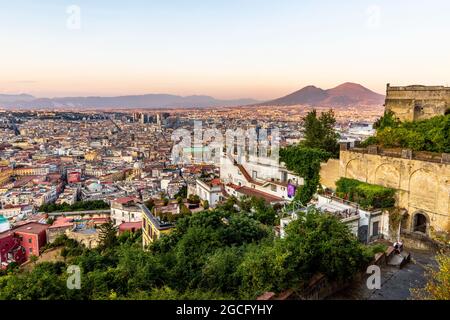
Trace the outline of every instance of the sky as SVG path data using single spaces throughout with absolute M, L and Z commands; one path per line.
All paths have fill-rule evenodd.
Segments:
M 124 1 L 86 0 L 20 0 L 10 1 L 0 0 L 0 92 L 9 94 L 28 93 L 40 97 L 95 95 L 111 96 L 128 94 L 165 93 L 184 95 L 204 94 L 223 99 L 243 98 L 268 99 L 279 97 L 311 84 L 326 89 L 344 82 L 356 82 L 380 93 L 385 93 L 387 83 L 394 85 L 422 84 L 427 85 L 448 85 L 450 81 L 450 19 L 450 0 L 371 0 L 328 1 L 324 0 L 131 0 Z

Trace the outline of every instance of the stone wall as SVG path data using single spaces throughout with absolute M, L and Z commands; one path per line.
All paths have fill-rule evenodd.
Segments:
M 417 214 L 421 214 L 426 218 L 427 234 L 431 227 L 436 231 L 450 232 L 450 163 L 444 161 L 447 157 L 441 156 L 441 162 L 418 160 L 409 153 L 401 152 L 398 157 L 393 153 L 372 151 L 370 155 L 367 150 L 342 150 L 340 156 L 339 176 L 356 179 L 365 182 L 397 189 L 397 205 L 408 210 L 408 219 L 404 228 L 412 231 L 414 227 L 414 218 Z
M 388 83 L 385 107 L 386 111 L 393 111 L 401 121 L 413 121 L 431 118 L 435 116 L 442 115 L 449 112 L 450 108 L 450 87 L 436 86 L 421 86 L 391 87 Z
M 338 159 L 329 159 L 327 163 L 322 163 L 321 165 L 320 178 L 320 183 L 321 185 L 334 190 L 336 187 L 335 183 L 340 177 L 340 163 Z

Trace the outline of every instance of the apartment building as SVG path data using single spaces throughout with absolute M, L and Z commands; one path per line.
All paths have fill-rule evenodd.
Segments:
M 111 201 L 111 219 L 115 225 L 119 225 L 123 223 L 137 222 L 142 221 L 142 210 L 139 205 L 136 198 L 132 197 L 125 197 L 119 198 Z
M 304 183 L 303 179 L 290 172 L 281 164 L 276 160 L 269 158 L 259 158 L 251 156 L 247 157 L 239 164 L 233 155 L 224 153 L 221 158 L 220 163 L 220 179 L 226 185 L 225 190 L 235 196 L 256 196 L 265 198 L 269 203 L 290 201 L 294 198 L 296 189 Z

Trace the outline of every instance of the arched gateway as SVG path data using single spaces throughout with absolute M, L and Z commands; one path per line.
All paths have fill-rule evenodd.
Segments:
M 419 212 L 415 214 L 413 218 L 413 229 L 412 227 L 413 232 L 419 232 L 425 234 L 427 234 L 428 230 L 429 221 L 427 216 L 424 214 L 420 212 Z

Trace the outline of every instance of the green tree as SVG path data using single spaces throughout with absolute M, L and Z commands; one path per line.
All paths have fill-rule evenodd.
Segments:
M 304 132 L 304 136 L 305 140 L 301 142 L 301 145 L 305 147 L 320 149 L 325 150 L 335 157 L 339 157 L 339 146 L 338 141 L 339 135 L 334 128 L 336 121 L 333 111 L 323 112 L 318 118 L 316 110 L 311 110 L 303 120 Z
M 147 208 L 148 208 L 151 212 L 154 207 L 155 207 L 155 203 L 154 199 L 151 198 L 144 203 Z
M 317 191 L 317 187 L 319 184 L 321 163 L 326 161 L 331 157 L 330 153 L 321 149 L 306 147 L 299 145 L 294 145 L 280 150 L 280 159 L 285 163 L 287 168 L 291 170 L 304 179 L 304 185 L 297 190 L 296 199 L 305 205 L 309 202 Z
M 176 198 L 181 197 L 182 199 L 187 198 L 187 186 L 183 186 L 177 193 L 174 197 Z
M 267 237 L 270 233 L 268 228 L 262 224 L 250 217 L 245 215 L 239 214 L 234 214 L 229 217 L 227 226 L 222 228 L 221 235 L 222 242 L 223 240 L 226 245 L 240 245 L 248 243 L 257 242 Z
M 100 247 L 103 249 L 110 248 L 114 247 L 117 243 L 117 237 L 116 237 L 118 229 L 117 228 L 113 223 L 112 221 L 108 221 L 110 222 L 104 224 L 99 227 L 99 233 Z
M 232 293 L 234 297 L 238 296 L 238 289 L 240 285 L 241 278 L 237 272 L 238 267 L 242 261 L 246 248 L 233 246 L 219 249 L 209 257 L 202 269 L 202 275 L 200 285 L 203 289 L 216 291 L 224 293 Z
M 29 258 L 30 262 L 34 265 L 36 265 L 36 264 L 39 259 L 39 257 L 35 255 L 31 255 Z
M 450 300 L 450 254 L 442 252 L 436 256 L 437 268 L 429 267 L 426 274 L 428 281 L 424 288 L 412 289 L 413 296 L 417 299 L 424 300 Z
M 261 245 L 252 245 L 248 247 L 241 263 L 236 271 L 240 278 L 239 295 L 241 299 L 254 299 L 265 292 L 269 291 L 280 292 L 300 284 L 294 282 L 299 278 L 292 272 L 295 266 L 289 264 L 290 260 L 291 254 L 287 249 L 273 243 L 268 242 Z
M 367 256 L 363 246 L 358 241 L 356 237 L 351 233 L 349 228 L 334 216 L 320 213 L 316 208 L 306 213 L 299 214 L 299 218 L 288 226 L 286 230 L 287 236 L 285 240 L 287 248 L 292 248 L 293 251 L 298 250 L 307 254 L 299 267 L 302 273 L 311 273 L 320 272 L 328 276 L 329 279 L 334 279 L 347 280 L 352 278 L 356 272 L 360 270 L 369 262 L 372 257 Z
M 199 204 L 201 201 L 200 197 L 197 195 L 191 194 L 188 198 L 188 203 L 193 204 Z
M 395 128 L 396 126 L 397 128 L 400 123 L 400 121 L 395 117 L 395 113 L 391 111 L 385 111 L 383 116 L 374 123 L 373 127 L 378 130 L 382 130 L 388 127 Z
M 187 215 L 191 215 L 192 213 L 190 209 L 185 205 L 184 204 L 180 204 L 180 214 L 184 216 Z
M 253 217 L 258 221 L 266 225 L 274 226 L 277 216 L 275 209 L 262 198 L 253 197 L 251 200 L 251 204 L 254 211 Z
M 377 126 L 377 135 L 368 139 L 363 143 L 363 146 L 375 145 L 379 145 L 386 148 L 408 148 L 417 151 L 425 151 L 441 153 L 446 153 L 450 152 L 450 115 L 438 116 L 432 118 L 419 121 L 409 121 L 401 122 L 397 121 L 391 113 L 388 113 L 378 121 Z

